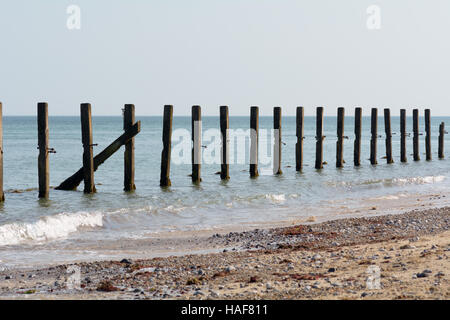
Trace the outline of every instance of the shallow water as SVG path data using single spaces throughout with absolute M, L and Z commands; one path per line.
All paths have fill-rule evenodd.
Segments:
M 207 230 L 218 228 L 231 228 L 246 225 L 268 225 L 282 221 L 296 221 L 311 216 L 327 218 L 344 204 L 348 207 L 361 207 L 370 199 L 389 200 L 421 194 L 445 193 L 449 188 L 449 160 L 437 160 L 437 137 L 439 124 L 443 121 L 449 123 L 450 118 L 432 117 L 433 162 L 425 161 L 413 162 L 410 155 L 408 164 L 401 164 L 399 157 L 399 117 L 392 117 L 394 165 L 387 165 L 382 157 L 385 153 L 382 116 L 379 121 L 378 166 L 372 167 L 369 162 L 370 118 L 363 118 L 362 167 L 353 168 L 353 117 L 346 117 L 345 135 L 351 139 L 344 141 L 346 166 L 341 169 L 335 169 L 336 117 L 325 117 L 324 159 L 328 164 L 321 172 L 314 170 L 315 144 L 315 117 L 305 117 L 304 170 L 301 174 L 295 172 L 295 117 L 283 117 L 283 176 L 262 175 L 257 179 L 250 179 L 248 171 L 248 155 L 244 164 L 230 164 L 230 182 L 223 183 L 215 173 L 221 169 L 219 164 L 202 164 L 202 182 L 200 186 L 193 186 L 189 176 L 191 168 L 190 164 L 178 165 L 172 162 L 171 173 L 172 187 L 166 191 L 159 187 L 162 117 L 136 117 L 142 124 L 142 131 L 136 138 L 136 193 L 123 193 L 123 154 L 122 149 L 100 167 L 95 176 L 98 192 L 93 195 L 84 195 L 81 188 L 75 192 L 51 190 L 50 200 L 37 200 L 37 189 L 25 190 L 37 187 L 37 129 L 35 117 L 4 117 L 4 182 L 6 201 L 0 208 L 0 263 L 15 265 L 26 259 L 30 264 L 48 262 L 55 258 L 48 246 L 79 248 L 82 256 L 83 243 L 125 239 L 139 239 L 167 232 Z M 51 155 L 50 185 L 56 186 L 81 167 L 82 153 L 79 117 L 50 117 L 50 146 L 58 151 Z M 122 133 L 122 119 L 118 117 L 93 117 L 95 153 L 99 152 Z M 230 128 L 248 130 L 249 117 L 230 117 Z M 219 117 L 203 117 L 203 131 L 219 128 Z M 191 129 L 190 117 L 174 117 L 174 129 Z M 260 129 L 272 129 L 272 117 L 260 117 Z M 20 248 L 22 253 L 29 247 L 29 256 L 13 255 Z M 408 141 L 408 154 L 412 153 L 412 136 Z M 424 136 L 420 136 L 420 149 L 424 152 Z M 408 131 L 412 131 L 412 119 L 408 118 Z M 211 150 L 210 140 L 204 143 Z M 420 132 L 424 132 L 422 117 Z M 41 246 L 47 250 L 39 254 Z M 266 156 L 271 158 L 270 147 Z M 259 167 L 271 170 L 268 165 Z M 446 151 L 450 147 L 447 138 Z M 260 152 L 264 154 L 264 147 L 260 147 Z M 85 253 L 96 256 L 97 252 Z

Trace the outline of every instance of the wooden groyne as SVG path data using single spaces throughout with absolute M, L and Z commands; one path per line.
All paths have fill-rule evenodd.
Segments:
M 354 132 L 355 136 L 354 149 L 354 165 L 358 168 L 361 164 L 361 149 L 362 127 L 362 109 L 361 107 L 357 107 L 356 109 L 355 107 L 355 117 Z
M 81 168 L 75 173 L 60 184 L 59 186 L 54 189 L 59 190 L 75 190 L 83 180 L 87 181 L 87 188 L 85 185 L 85 192 L 90 193 L 95 192 L 94 177 L 94 173 L 98 168 L 102 164 L 123 146 L 140 132 L 141 125 L 140 121 L 136 122 L 119 137 L 101 152 L 97 156 L 93 157 L 91 165 L 91 156 L 93 153 L 92 149 L 94 145 L 92 142 L 90 133 L 92 132 L 92 127 L 90 113 L 90 106 L 86 104 L 81 105 L 82 123 L 82 137 L 84 151 L 83 156 L 83 167 Z M 126 179 L 134 181 L 134 176 Z M 130 174 L 134 174 L 134 170 L 132 170 Z
M 92 121 L 92 106 L 88 103 L 82 103 L 80 108 L 82 155 L 82 167 L 59 185 L 55 190 L 75 190 L 84 180 L 84 193 L 89 194 L 96 192 L 94 173 L 99 167 L 124 145 L 124 191 L 130 192 L 136 189 L 135 180 L 135 137 L 141 132 L 141 122 L 135 120 L 135 105 L 126 103 L 123 110 L 123 134 L 115 140 L 101 152 L 94 156 L 93 128 Z M 49 198 L 49 179 L 50 173 L 49 154 L 57 152 L 49 146 L 50 137 L 48 103 L 42 102 L 37 104 L 38 151 L 38 174 L 39 198 Z M 160 186 L 164 188 L 171 186 L 170 171 L 172 143 L 173 105 L 165 105 L 163 118 Z M 202 144 L 202 119 L 200 106 L 192 106 L 192 170 L 191 177 L 194 184 L 201 184 Z M 230 180 L 230 126 L 228 105 L 219 108 L 220 120 L 221 146 L 220 176 L 222 180 Z M 250 109 L 250 177 L 255 178 L 259 176 L 258 165 L 259 133 L 259 108 L 253 105 Z M 273 174 L 282 175 L 282 108 L 276 106 L 273 110 L 273 127 L 275 135 L 273 154 Z M 296 134 L 295 153 L 296 171 L 302 172 L 304 164 L 304 107 L 296 107 Z M 316 110 L 315 167 L 319 171 L 324 168 L 324 108 L 319 106 Z M 344 135 L 345 108 L 341 107 L 337 109 L 336 168 L 345 167 L 344 152 L 344 140 L 349 138 Z M 361 167 L 361 144 L 363 128 L 361 106 L 354 109 L 354 135 L 353 166 Z M 378 108 L 371 108 L 370 141 L 370 164 L 377 165 L 378 113 Z M 384 122 L 386 150 L 386 163 L 394 164 L 394 152 L 392 142 L 391 112 L 389 108 L 384 108 Z M 407 140 L 410 135 L 407 131 L 406 109 L 400 109 L 400 148 L 399 152 L 400 162 L 404 163 L 408 161 L 407 150 Z M 427 108 L 424 112 L 425 142 L 426 161 L 432 161 L 432 141 L 431 110 Z M 419 130 L 419 110 L 414 108 L 412 117 L 413 147 L 413 159 L 420 162 L 419 138 L 421 134 Z M 3 182 L 3 143 L 2 104 L 0 104 L 0 202 L 4 201 Z M 438 149 L 438 159 L 444 159 L 445 123 L 439 124 Z
M 316 155 L 315 168 L 318 170 L 323 169 L 323 140 L 326 138 L 323 134 L 323 126 L 324 112 L 324 108 L 319 106 L 316 110 Z
M 370 161 L 372 165 L 376 165 L 378 163 L 377 160 L 377 149 L 378 129 L 378 109 L 374 108 L 372 108 L 371 113 L 371 133 L 370 154 Z
M 253 106 L 250 111 L 250 170 L 249 168 L 250 173 L 250 177 L 254 178 L 259 175 L 258 168 L 258 152 L 259 142 L 258 138 L 259 122 L 259 107 Z
M 302 172 L 303 168 L 303 152 L 304 130 L 304 107 L 297 107 L 296 116 L 296 135 L 297 139 L 296 148 L 296 171 Z
M 220 106 L 220 128 L 221 136 L 222 140 L 221 169 L 220 175 L 222 180 L 230 180 L 229 169 L 229 130 L 229 113 L 228 106 Z
M 391 120 L 390 109 L 386 108 L 385 110 L 384 108 L 385 131 L 386 139 L 385 138 L 386 148 L 386 159 L 388 164 L 390 164 L 394 163 L 392 151 L 392 139 Z
M 161 157 L 161 166 L 160 187 L 167 187 L 171 186 L 170 173 L 171 149 L 172 137 L 173 109 L 173 105 L 167 105 L 164 107 L 163 124 L 163 133 L 162 137 L 163 145 L 163 149 Z

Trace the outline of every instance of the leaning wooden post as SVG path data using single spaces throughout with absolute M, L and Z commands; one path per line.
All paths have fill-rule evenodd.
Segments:
M 362 109 L 361 107 L 357 107 L 356 109 L 355 107 L 355 123 L 354 127 L 355 131 L 354 154 L 354 165 L 357 167 L 361 165 L 361 146 L 362 126 Z
M 274 134 L 275 138 L 274 149 L 274 153 L 273 157 L 274 161 L 273 167 L 273 171 L 275 175 L 279 175 L 282 174 L 281 164 L 282 158 L 282 136 L 281 111 L 281 107 L 275 107 L 274 110 L 274 119 L 273 117 L 274 123 Z
M 377 163 L 377 145 L 378 131 L 377 127 L 378 121 L 378 109 L 376 108 L 372 108 L 371 113 L 371 143 L 370 160 L 372 165 L 376 165 Z
M 82 142 L 84 151 L 83 154 L 83 162 L 84 184 L 84 193 L 90 194 L 96 192 L 94 180 L 94 172 L 93 149 L 92 119 L 91 114 L 91 105 L 88 103 L 82 103 L 81 106 L 81 115 L 82 137 Z
M 173 110 L 173 106 L 171 105 L 164 106 L 163 127 L 163 135 L 162 139 L 163 143 L 163 149 L 161 157 L 161 166 L 160 187 L 167 187 L 171 186 L 170 173 L 171 150 L 172 132 Z
M 390 109 L 385 107 L 384 112 L 385 131 L 386 137 L 385 143 L 386 145 L 386 159 L 388 164 L 390 164 L 394 163 L 392 152 L 392 139 L 391 120 Z
M 406 143 L 406 138 L 407 134 L 406 129 L 406 109 L 401 109 L 400 112 L 400 124 L 401 144 L 401 162 L 407 162 Z
M 39 150 L 38 163 L 38 169 L 39 191 L 39 198 L 49 198 L 49 139 L 48 116 L 48 103 L 38 103 L 38 116 L 37 120 L 38 124 L 38 146 Z
M 323 138 L 324 140 L 323 131 L 323 118 L 324 108 L 322 107 L 317 107 L 316 112 L 316 155 L 315 168 L 318 169 L 322 169 L 323 167 Z
M 425 129 L 426 135 L 425 139 L 426 149 L 426 159 L 427 161 L 431 161 L 432 160 L 431 141 L 431 118 L 430 109 L 426 109 L 425 112 Z
M 3 134 L 2 119 L 3 121 L 2 114 L 2 104 L 0 101 L 0 202 L 4 202 L 5 200 L 3 186 Z
M 336 158 L 336 167 L 338 168 L 342 168 L 344 163 L 344 129 L 345 109 L 341 106 L 339 109 L 338 107 L 337 126 L 337 137 Z
M 222 141 L 221 164 L 221 173 L 220 175 L 222 180 L 230 180 L 229 171 L 229 117 L 229 113 L 228 106 L 220 106 L 220 128 Z
M 420 161 L 419 141 L 419 110 L 414 108 L 413 113 L 413 135 L 414 133 L 413 140 L 413 147 L 414 161 Z
M 296 135 L 297 139 L 296 148 L 296 171 L 302 171 L 303 167 L 303 151 L 304 129 L 304 108 L 302 107 L 297 107 L 296 114 Z
M 202 152 L 202 127 L 201 110 L 201 106 L 192 106 L 192 140 L 193 144 L 192 151 L 192 183 L 201 183 L 201 174 Z
M 124 191 L 132 191 L 136 189 L 135 182 L 135 155 L 134 151 L 135 147 L 135 138 L 131 138 L 125 145 L 124 162 Z M 126 104 L 124 110 L 123 116 L 124 124 L 124 131 L 126 131 L 134 125 L 135 121 L 135 106 L 132 104 Z
M 94 171 L 95 171 L 116 152 L 124 145 L 133 137 L 140 133 L 141 123 L 142 122 L 138 121 L 127 131 L 115 140 L 102 151 L 94 157 Z M 84 167 L 82 167 L 68 178 L 62 182 L 59 186 L 54 189 L 58 190 L 75 190 L 78 186 L 84 179 Z
M 439 130 L 439 147 L 438 149 L 439 159 L 444 159 L 444 144 L 445 128 L 445 124 L 443 121 L 440 125 Z
M 258 171 L 258 151 L 259 141 L 258 137 L 259 123 L 259 108 L 255 106 L 251 106 L 250 123 L 250 177 L 254 178 L 259 176 Z

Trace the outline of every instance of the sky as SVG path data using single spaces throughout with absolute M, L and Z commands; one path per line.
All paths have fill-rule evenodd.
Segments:
M 296 106 L 304 106 L 306 115 L 313 115 L 317 106 L 324 106 L 326 115 L 335 115 L 337 107 L 346 107 L 350 115 L 355 106 L 362 106 L 367 116 L 371 107 L 390 107 L 396 116 L 401 108 L 431 108 L 433 115 L 450 115 L 450 0 L 421 1 L 413 0 L 313 0 L 71 0 L 1 0 L 0 5 L 0 97 L 4 115 L 35 115 L 37 102 L 49 102 L 49 115 L 78 115 L 80 103 L 91 102 L 93 115 L 120 115 L 124 103 L 135 103 L 137 115 L 162 115 L 164 104 L 173 104 L 175 115 L 189 115 L 192 105 L 201 105 L 203 115 L 219 115 L 219 105 L 229 105 L 231 115 L 249 115 L 249 106 L 260 106 L 260 115 L 272 115 L 273 106 L 282 106 L 284 115 L 295 115 Z M 66 8 L 75 4 L 80 10 L 80 29 L 69 29 L 66 22 L 74 17 Z M 379 16 L 367 11 L 373 4 L 379 8 Z M 376 29 L 367 26 L 374 18 L 377 22 Z

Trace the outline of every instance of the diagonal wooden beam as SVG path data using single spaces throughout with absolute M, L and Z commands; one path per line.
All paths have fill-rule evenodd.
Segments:
M 140 120 L 118 138 L 107 147 L 100 153 L 94 157 L 94 171 L 109 158 L 131 139 L 137 135 L 140 131 L 141 125 Z M 74 174 L 61 183 L 55 190 L 64 190 L 68 191 L 72 190 L 76 190 L 77 188 L 83 180 L 83 167 Z

